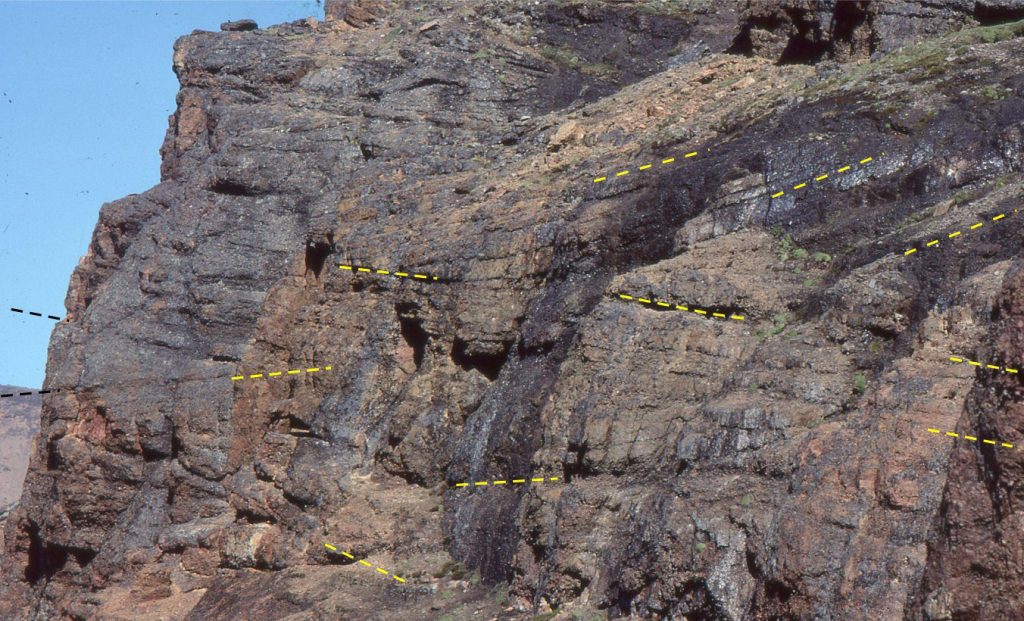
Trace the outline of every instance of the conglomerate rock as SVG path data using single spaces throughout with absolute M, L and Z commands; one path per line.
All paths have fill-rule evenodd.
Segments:
M 192 34 L 176 44 L 173 64 L 182 86 L 163 148 L 162 183 L 104 206 L 88 253 L 71 279 L 67 314 L 50 343 L 47 386 L 73 389 L 44 397 L 42 427 L 20 505 L 8 521 L 0 587 L 0 619 L 428 619 L 499 618 L 822 619 L 1013 618 L 1022 541 L 1015 512 L 1016 451 L 961 435 L 1020 444 L 1018 377 L 948 358 L 1019 363 L 1020 249 L 1024 25 L 969 29 L 862 62 L 820 69 L 722 53 L 735 36 L 736 6 L 691 2 L 509 2 L 394 3 L 362 27 L 310 20 L 261 30 Z

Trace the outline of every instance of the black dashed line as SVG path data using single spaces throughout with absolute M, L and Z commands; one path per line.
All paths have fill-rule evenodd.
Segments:
M 52 315 L 45 315 L 39 312 L 31 311 L 26 311 L 22 309 L 18 308 L 11 307 L 10 311 L 25 314 L 36 317 L 45 317 L 52 320 L 61 321 L 61 317 L 56 316 Z

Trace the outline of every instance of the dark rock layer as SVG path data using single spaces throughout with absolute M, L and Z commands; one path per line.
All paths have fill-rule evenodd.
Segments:
M 970 26 L 990 25 L 1024 18 L 1024 0 L 952 0 L 941 2 L 893 0 L 748 0 L 741 17 L 741 27 L 734 49 L 786 62 L 814 62 L 827 58 L 843 61 L 866 57 L 876 52 L 888 52 L 900 46 Z

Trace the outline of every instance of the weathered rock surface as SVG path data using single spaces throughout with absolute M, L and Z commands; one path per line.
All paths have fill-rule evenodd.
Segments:
M 742 27 L 736 41 L 736 49 L 787 62 L 817 61 L 827 57 L 842 61 L 866 57 L 876 52 L 888 52 L 898 47 L 969 26 L 988 25 L 1024 18 L 1024 0 L 951 0 L 940 2 L 920 0 L 748 0 L 742 14 Z
M 1014 618 L 1020 569 L 1016 451 L 928 432 L 932 428 L 1023 445 L 1017 377 L 948 361 L 950 355 L 1019 366 L 1021 202 L 1024 24 L 965 30 L 859 63 L 817 68 L 722 53 L 736 35 L 736 8 L 699 2 L 490 2 L 392 3 L 355 29 L 339 11 L 378 3 L 335 3 L 323 24 L 309 21 L 245 32 L 196 33 L 178 41 L 173 60 L 182 87 L 165 142 L 161 184 L 104 206 L 88 253 L 71 280 L 67 317 L 52 338 L 47 385 L 76 389 L 44 397 L 41 433 L 19 505 L 8 522 L 0 588 L 0 619 L 437 619 L 491 618 L 822 619 Z M 438 276 L 437 281 L 340 270 L 339 263 Z M 619 292 L 704 310 L 707 316 L 619 299 Z M 326 542 L 372 564 L 369 568 L 324 548 Z M 542 474 L 559 482 L 512 483 Z

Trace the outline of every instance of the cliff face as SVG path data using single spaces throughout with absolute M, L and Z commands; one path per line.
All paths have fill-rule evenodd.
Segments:
M 328 4 L 329 23 L 302 22 L 260 30 L 192 34 L 175 45 L 173 65 L 182 85 L 165 143 L 161 184 L 103 207 L 89 252 L 76 272 L 49 353 L 47 386 L 72 389 L 44 397 L 42 428 L 20 503 L 7 525 L 0 594 L 0 619 L 528 618 L 549 610 L 564 618 L 815 619 L 988 618 L 1011 615 L 1019 601 L 994 596 L 1015 582 L 1017 451 L 963 436 L 1019 443 L 1017 375 L 949 360 L 950 356 L 1012 367 L 1024 356 L 1013 335 L 1018 330 L 1024 26 L 1013 24 L 963 30 L 863 62 L 820 68 L 725 53 L 749 22 L 750 6 L 693 2 L 506 2 L 349 2 Z

